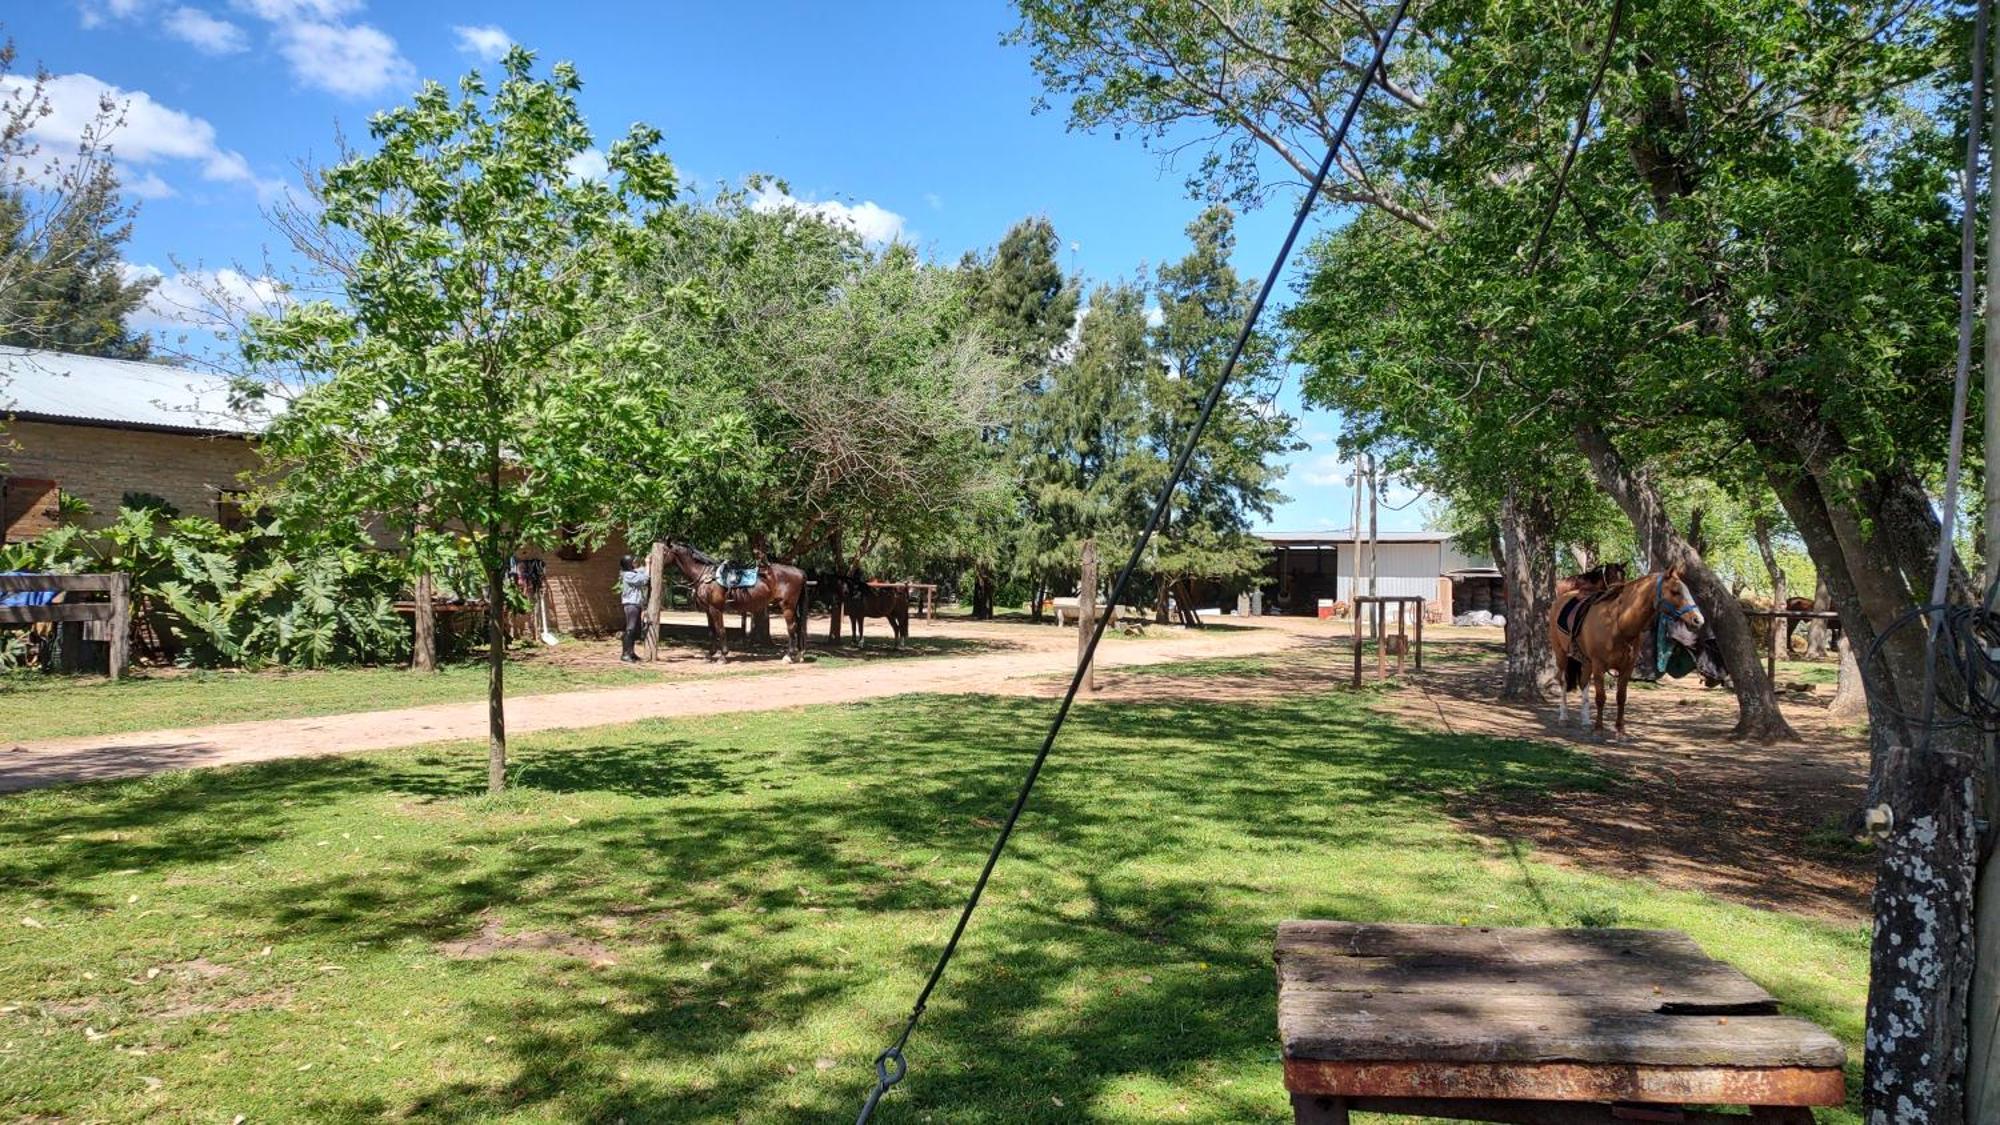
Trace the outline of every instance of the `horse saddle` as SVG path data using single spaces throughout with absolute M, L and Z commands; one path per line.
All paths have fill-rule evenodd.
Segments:
M 1559 608 L 1557 618 L 1557 627 L 1574 642 L 1583 625 L 1590 608 L 1607 596 L 1610 591 L 1598 591 L 1584 596 L 1570 599 Z
M 743 564 L 726 562 L 719 565 L 716 570 L 716 582 L 724 588 L 734 590 L 751 588 L 758 584 L 760 575 L 758 566 L 754 564 Z

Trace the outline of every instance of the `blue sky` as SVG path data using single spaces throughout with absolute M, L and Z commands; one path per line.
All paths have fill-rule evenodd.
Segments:
M 762 171 L 784 177 L 798 199 L 844 207 L 865 230 L 899 234 L 945 262 L 992 244 L 1023 215 L 1047 214 L 1066 243 L 1065 263 L 1093 280 L 1123 276 L 1184 253 L 1183 228 L 1201 206 L 1184 191 L 1183 175 L 1134 142 L 1067 131 L 1060 106 L 1033 115 L 1038 88 L 1023 50 L 999 43 L 1014 14 L 1002 0 L 933 3 L 623 4 L 393 3 L 350 0 L 76 0 L 20 6 L 5 21 L 27 68 L 39 62 L 57 77 L 58 119 L 88 110 L 96 89 L 114 86 L 131 108 L 115 144 L 132 190 L 146 198 L 127 254 L 134 264 L 166 274 L 163 293 L 174 293 L 178 269 L 242 271 L 224 280 L 251 287 L 267 253 L 283 259 L 259 207 L 296 176 L 296 162 L 329 158 L 337 131 L 361 139 L 371 111 L 403 100 L 425 77 L 448 81 L 511 39 L 580 68 L 585 110 L 600 138 L 612 139 L 637 119 L 658 126 L 684 176 L 708 185 Z M 1301 431 L 1314 448 L 1292 457 L 1284 489 L 1294 498 L 1270 522 L 1284 529 L 1345 525 L 1351 500 L 1333 456 L 1333 417 L 1304 414 Z M 1287 202 L 1240 217 L 1238 269 L 1261 277 L 1289 219 Z M 1418 527 L 1421 505 L 1383 515 L 1385 528 Z M 1300 414 L 1295 378 L 1280 401 Z

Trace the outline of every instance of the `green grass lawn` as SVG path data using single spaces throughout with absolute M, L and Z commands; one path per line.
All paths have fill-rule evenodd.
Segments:
M 262 719 L 290 718 L 483 699 L 487 689 L 487 666 L 482 662 L 447 665 L 433 676 L 418 676 L 401 667 L 353 667 L 311 671 L 229 671 L 140 674 L 115 683 L 99 677 L 74 678 L 28 673 L 0 677 L 0 740 L 22 741 Z M 518 659 L 507 666 L 507 689 L 512 696 L 660 680 L 661 672 L 627 667 L 582 668 Z
M 867 1061 L 891 1038 L 970 886 L 1050 704 L 967 695 L 624 726 L 517 739 L 513 793 L 482 797 L 483 748 L 468 744 L 211 771 L 0 798 L 0 1118 L 119 1121 L 319 1120 L 812 1122 L 851 1119 L 869 1079 Z M 1277 1060 L 1271 944 L 1275 924 L 1290 916 L 1447 923 L 1661 926 L 1682 929 L 1858 1049 L 1867 957 L 1865 932 L 1547 865 L 1517 846 L 1468 834 L 1445 815 L 1463 793 L 1603 785 L 1587 760 L 1557 746 L 1420 733 L 1369 710 L 1369 692 L 1282 703 L 1081 706 L 947 979 L 910 1047 L 911 1073 L 878 1122 L 1289 1122 Z

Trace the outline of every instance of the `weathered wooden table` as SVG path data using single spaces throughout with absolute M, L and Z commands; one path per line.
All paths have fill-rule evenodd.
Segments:
M 1811 1106 L 1843 1103 L 1844 1045 L 1812 1023 L 1778 1014 L 1775 998 L 1735 969 L 1706 956 L 1687 936 L 1673 931 L 1462 927 L 1286 921 L 1279 928 L 1276 951 L 1285 1082 L 1301 1125 L 1345 1125 L 1352 1110 L 1483 1121 L 1574 1125 L 1636 1122 L 1811 1124 Z M 1749 1116 L 1682 1108 L 1701 1105 L 1748 1106 Z

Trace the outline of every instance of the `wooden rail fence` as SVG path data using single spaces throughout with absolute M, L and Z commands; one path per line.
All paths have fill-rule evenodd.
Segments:
M 108 594 L 108 601 L 62 601 L 42 606 L 0 606 L 0 625 L 52 624 L 60 628 L 61 648 L 66 655 L 80 651 L 85 622 L 108 621 L 109 673 L 114 680 L 122 678 L 128 668 L 131 630 L 130 577 L 123 574 L 85 574 L 81 575 L 0 575 L 0 594 L 56 592 L 66 597 L 75 594 Z

